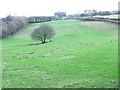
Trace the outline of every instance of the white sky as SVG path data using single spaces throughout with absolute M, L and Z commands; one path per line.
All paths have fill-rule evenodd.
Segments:
M 60 11 L 64 11 L 68 14 L 74 14 L 79 13 L 86 9 L 95 9 L 99 11 L 102 10 L 102 11 L 109 10 L 118 10 L 118 1 L 120 0 L 1 0 L 0 3 L 0 17 L 4 17 L 10 14 L 10 15 L 27 16 L 53 16 L 55 12 Z

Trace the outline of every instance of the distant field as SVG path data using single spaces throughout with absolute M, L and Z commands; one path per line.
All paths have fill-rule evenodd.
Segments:
M 17 88 L 27 87 L 34 88 L 46 88 L 44 87 L 52 88 L 50 87 L 57 88 L 113 88 L 117 87 L 118 83 L 118 30 L 117 25 L 101 22 L 84 22 L 73 20 L 60 20 L 56 21 L 46 22 L 53 26 L 56 32 L 55 36 L 52 40 L 52 42 L 36 46 L 31 44 L 35 43 L 39 43 L 39 41 L 35 41 L 31 39 L 30 35 L 33 30 L 41 24 L 42 23 L 30 24 L 28 25 L 12 36 L 7 38 L 0 42 L 3 46 L 2 45 L 3 71 L 2 75 L 3 83 L 3 87 L 10 88 L 10 87 Z
M 109 18 L 116 18 L 114 19 L 119 18 L 120 18 L 119 15 L 108 15 L 104 16 L 96 16 L 94 17 L 98 17 Z

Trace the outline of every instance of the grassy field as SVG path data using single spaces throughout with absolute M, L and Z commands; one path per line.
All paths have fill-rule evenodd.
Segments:
M 13 36 L 7 38 L 0 42 L 3 46 L 2 45 L 3 71 L 2 75 L 3 83 L 3 87 L 19 87 L 19 88 L 23 87 L 38 88 L 38 87 L 43 88 L 47 87 L 60 88 L 91 88 L 89 87 L 98 88 L 112 88 L 117 87 L 118 83 L 118 37 L 118 30 L 117 25 L 101 22 L 84 22 L 73 20 L 60 20 L 56 21 L 46 22 L 53 26 L 56 32 L 55 36 L 52 40 L 52 42 L 44 44 L 36 45 L 30 45 L 34 43 L 39 43 L 39 41 L 35 41 L 31 39 L 30 35 L 33 30 L 41 24 L 39 23 L 29 24 Z

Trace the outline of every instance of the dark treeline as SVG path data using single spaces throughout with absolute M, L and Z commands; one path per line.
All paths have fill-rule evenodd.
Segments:
M 120 14 L 120 11 L 117 10 L 113 11 L 104 11 L 90 10 L 84 10 L 84 12 L 79 14 L 77 14 L 69 15 L 69 18 L 77 18 L 81 17 L 92 16 L 90 17 L 95 16 L 99 16 L 97 15 L 101 16 L 110 15 Z
M 28 18 L 28 23 L 37 23 L 49 21 L 53 20 L 55 18 L 52 16 L 32 16 Z
M 66 15 L 67 17 L 66 12 L 56 12 L 55 11 L 54 16 L 34 16 L 28 17 L 28 22 L 31 23 L 38 23 L 45 22 L 49 21 L 62 19 L 62 17 L 66 17 Z
M 27 24 L 27 18 L 25 17 L 19 17 L 8 15 L 10 16 L 8 16 L 4 18 L 2 18 L 2 20 L 1 25 L 2 23 L 1 27 L 2 27 L 0 30 L 1 30 L 0 33 L 0 39 L 1 39 L 14 34 L 15 33 Z

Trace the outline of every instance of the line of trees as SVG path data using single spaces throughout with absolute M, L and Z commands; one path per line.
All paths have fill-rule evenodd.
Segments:
M 89 17 L 100 15 L 100 16 L 111 15 L 120 14 L 120 11 L 119 10 L 109 11 L 104 11 L 90 10 L 84 10 L 83 13 L 71 15 L 69 15 L 69 18 L 77 18 L 82 17 L 91 16 Z
M 37 23 L 49 21 L 53 20 L 53 16 L 32 16 L 28 18 L 28 23 Z
M 107 15 L 120 14 L 120 11 L 114 10 L 116 11 L 103 11 L 91 10 L 84 10 L 84 12 L 79 15 L 82 16 L 92 16 L 101 15 L 102 16 Z
M 4 18 L 2 18 L 2 23 L 1 24 L 3 25 L 0 25 L 1 29 L 0 30 L 0 39 L 1 39 L 14 34 L 15 33 L 27 24 L 27 18 L 25 17 L 19 17 L 8 15 L 10 16 L 8 16 Z

